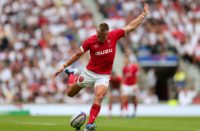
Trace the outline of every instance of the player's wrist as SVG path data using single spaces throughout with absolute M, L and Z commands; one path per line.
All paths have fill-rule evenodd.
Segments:
M 147 14 L 144 10 L 141 15 L 144 17 L 148 16 L 147 15 Z
M 67 66 L 66 62 L 63 66 L 63 68 L 66 68 Z
M 143 18 L 145 18 L 145 15 L 143 14 L 139 15 Z

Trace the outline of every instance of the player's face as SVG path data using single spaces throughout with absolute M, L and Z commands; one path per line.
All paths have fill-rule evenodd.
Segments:
M 100 32 L 97 28 L 97 35 L 98 41 L 102 43 L 106 40 L 108 32 L 107 31 L 105 32 Z

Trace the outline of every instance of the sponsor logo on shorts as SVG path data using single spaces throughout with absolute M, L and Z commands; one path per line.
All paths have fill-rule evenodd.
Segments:
M 82 82 L 84 79 L 84 77 L 82 76 L 79 77 L 79 82 Z

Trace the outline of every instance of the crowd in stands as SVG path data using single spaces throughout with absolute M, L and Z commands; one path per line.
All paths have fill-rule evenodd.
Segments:
M 174 56 L 178 58 L 181 62 L 177 66 L 181 67 L 185 72 L 185 85 L 181 90 L 177 89 L 176 82 L 178 82 L 174 80 L 172 85 L 168 85 L 176 88 L 176 97 L 180 102 L 184 104 L 182 101 L 186 101 L 187 97 L 189 99 L 187 104 L 191 103 L 200 89 L 200 69 L 199 62 L 200 32 L 200 1 L 196 0 L 191 1 L 191 0 L 186 1 L 184 0 L 173 0 L 165 1 L 159 0 L 155 1 L 153 0 L 148 1 L 150 7 L 151 13 L 146 19 L 140 27 L 129 35 L 125 39 L 120 41 L 120 45 L 125 53 L 130 53 L 130 46 L 131 48 L 131 52 L 134 52 L 138 57 L 142 56 L 154 56 L 157 58 L 169 56 Z M 119 28 L 124 26 L 139 15 L 143 8 L 143 4 L 147 1 L 135 0 L 136 1 L 128 0 L 98 0 L 97 3 L 100 8 L 98 9 L 103 15 L 108 23 L 114 28 Z
M 87 37 L 95 33 L 95 27 L 94 18 L 92 13 L 84 4 L 82 0 L 0 0 L 0 87 L 0 103 L 27 102 L 43 103 L 60 102 L 73 102 L 74 100 L 67 97 L 65 93 L 66 89 L 66 76 L 61 76 L 56 79 L 52 79 L 52 75 L 57 67 L 69 58 L 69 56 L 75 52 Z M 121 50 L 125 53 L 130 52 L 130 47 L 138 56 L 151 55 L 176 55 L 191 63 L 195 63 L 199 67 L 200 59 L 200 1 L 196 0 L 168 0 L 164 1 L 158 0 L 157 1 L 149 0 L 151 13 L 144 22 L 142 26 L 125 38 L 120 41 Z M 141 0 L 95 0 L 100 12 L 111 27 L 111 29 L 123 27 L 133 19 L 140 14 L 143 9 Z M 92 98 L 90 93 L 84 93 L 92 91 L 86 90 L 76 97 L 81 102 L 89 102 Z M 73 66 L 84 65 L 84 60 L 75 63 Z
M 60 102 L 64 101 L 64 92 L 66 88 L 66 80 L 60 79 L 66 77 L 60 77 L 54 81 L 51 79 L 53 74 L 58 66 L 68 59 L 68 58 L 79 46 L 81 41 L 90 35 L 94 33 L 94 25 L 91 13 L 87 9 L 80 0 L 13 0 L 0 0 L 0 62 L 0 103 L 9 103 L 15 101 L 34 102 L 38 103 L 55 102 Z M 78 65 L 82 64 L 79 60 Z
M 173 54 L 178 54 L 184 57 L 184 56 L 192 59 L 196 62 L 199 62 L 200 28 L 200 2 L 197 0 L 192 1 L 178 0 L 163 1 L 159 0 L 155 1 L 151 0 L 147 2 L 149 2 L 151 10 L 151 15 L 147 16 L 147 20 L 144 23 L 144 25 L 133 32 L 127 38 L 125 42 L 122 42 L 123 47 L 126 50 L 127 47 L 132 46 L 134 50 L 134 48 L 139 49 L 145 47 L 150 50 L 144 54 L 140 54 L 138 55 L 162 54 L 160 55 Z M 145 0 L 142 2 L 139 0 L 131 1 L 133 0 L 98 0 L 99 10 L 107 19 L 106 19 L 113 28 L 122 27 L 124 26 L 139 15 L 143 9 L 143 4 Z

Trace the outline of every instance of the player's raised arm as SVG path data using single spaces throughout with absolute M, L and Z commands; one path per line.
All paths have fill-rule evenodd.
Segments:
M 137 18 L 132 21 L 126 26 L 122 29 L 124 29 L 126 34 L 127 34 L 132 31 L 133 31 L 141 24 L 143 20 L 149 13 L 149 8 L 148 4 L 145 4 L 144 6 L 144 10 L 143 11 Z
M 72 54 L 72 57 L 63 65 L 58 69 L 57 70 L 55 74 L 54 73 L 54 77 L 55 77 L 60 73 L 67 67 L 69 66 L 81 57 L 84 53 L 80 48 L 73 56 Z

